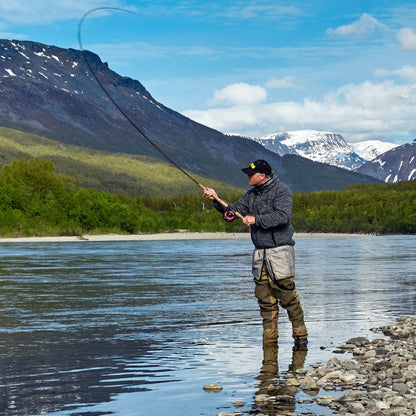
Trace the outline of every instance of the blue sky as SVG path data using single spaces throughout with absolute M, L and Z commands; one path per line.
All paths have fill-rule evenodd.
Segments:
M 261 0 L 254 1 L 192 0 L 177 1 L 161 0 L 0 0 L 0 38 L 30 40 L 67 48 L 79 48 L 77 30 L 80 18 L 89 10 L 99 7 L 117 7 L 132 11 L 128 13 L 115 10 L 90 13 L 83 23 L 81 35 L 84 48 L 95 52 L 119 74 L 139 80 L 159 102 L 201 123 L 227 133 L 239 133 L 257 137 L 280 132 L 305 129 L 334 131 L 352 142 L 375 139 L 399 143 L 411 142 L 416 136 L 416 5 L 413 1 L 387 0 L 303 0 L 299 1 Z

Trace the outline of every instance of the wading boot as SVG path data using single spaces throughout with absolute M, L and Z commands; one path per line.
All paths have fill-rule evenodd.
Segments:
M 303 348 L 307 347 L 308 343 L 307 335 L 307 330 L 305 325 L 302 325 L 297 327 L 293 327 L 293 331 L 292 334 L 294 341 L 294 346 L 297 348 Z
M 276 374 L 278 371 L 278 365 L 277 360 L 278 352 L 278 348 L 277 344 L 263 344 L 263 358 L 262 373 L 272 373 Z
M 289 371 L 290 371 L 294 374 L 296 374 L 296 370 L 303 368 L 308 350 L 306 346 L 302 347 L 300 347 L 294 346 L 292 350 L 292 361 L 290 365 L 289 366 Z

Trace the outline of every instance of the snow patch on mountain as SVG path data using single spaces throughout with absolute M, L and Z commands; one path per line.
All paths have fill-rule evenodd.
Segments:
M 382 154 L 398 146 L 398 145 L 394 143 L 377 140 L 370 140 L 356 143 L 351 143 L 354 150 L 359 156 L 368 161 L 372 160 L 376 158 Z
M 352 146 L 339 134 L 325 131 L 303 130 L 293 131 L 264 136 L 256 140 L 268 149 L 282 156 L 286 154 L 296 154 L 314 161 L 337 166 L 351 170 L 361 166 L 366 160 L 356 154 Z
M 382 154 L 376 158 L 366 163 L 356 170 L 356 171 L 376 178 L 382 181 L 393 183 L 400 181 L 405 181 L 416 180 L 416 140 L 411 143 L 407 143 L 400 146 L 396 146 L 392 149 Z
M 355 170 L 367 162 L 376 158 L 382 154 L 398 146 L 393 143 L 376 140 L 372 140 L 356 143 L 348 143 L 341 134 L 325 131 L 303 130 L 266 135 L 260 138 L 252 138 L 268 149 L 282 156 L 288 154 L 295 154 L 317 162 L 329 164 L 350 170 Z

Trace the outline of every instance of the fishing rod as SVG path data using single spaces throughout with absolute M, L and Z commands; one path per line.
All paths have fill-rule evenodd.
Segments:
M 200 183 L 191 175 L 181 167 L 173 160 L 157 145 L 145 133 L 128 115 L 118 104 L 104 86 L 92 68 L 86 56 L 81 37 L 81 33 L 82 25 L 87 16 L 97 11 L 104 10 L 115 10 L 134 14 L 133 11 L 115 7 L 97 7 L 99 8 L 94 8 L 85 13 L 81 18 L 78 24 L 78 41 L 81 52 L 88 69 L 99 86 L 111 102 L 135 130 L 157 151 L 170 163 L 175 167 L 199 187 L 203 190 L 208 189 Z M 213 195 L 214 200 L 223 206 L 226 210 L 223 216 L 225 221 L 229 222 L 234 220 L 235 216 L 241 219 L 245 218 L 241 214 L 236 211 L 231 209 L 227 203 L 216 195 Z

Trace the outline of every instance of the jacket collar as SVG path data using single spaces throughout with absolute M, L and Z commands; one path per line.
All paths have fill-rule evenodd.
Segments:
M 264 190 L 272 184 L 277 181 L 277 177 L 276 179 L 273 175 L 268 181 L 254 188 L 258 194 Z

